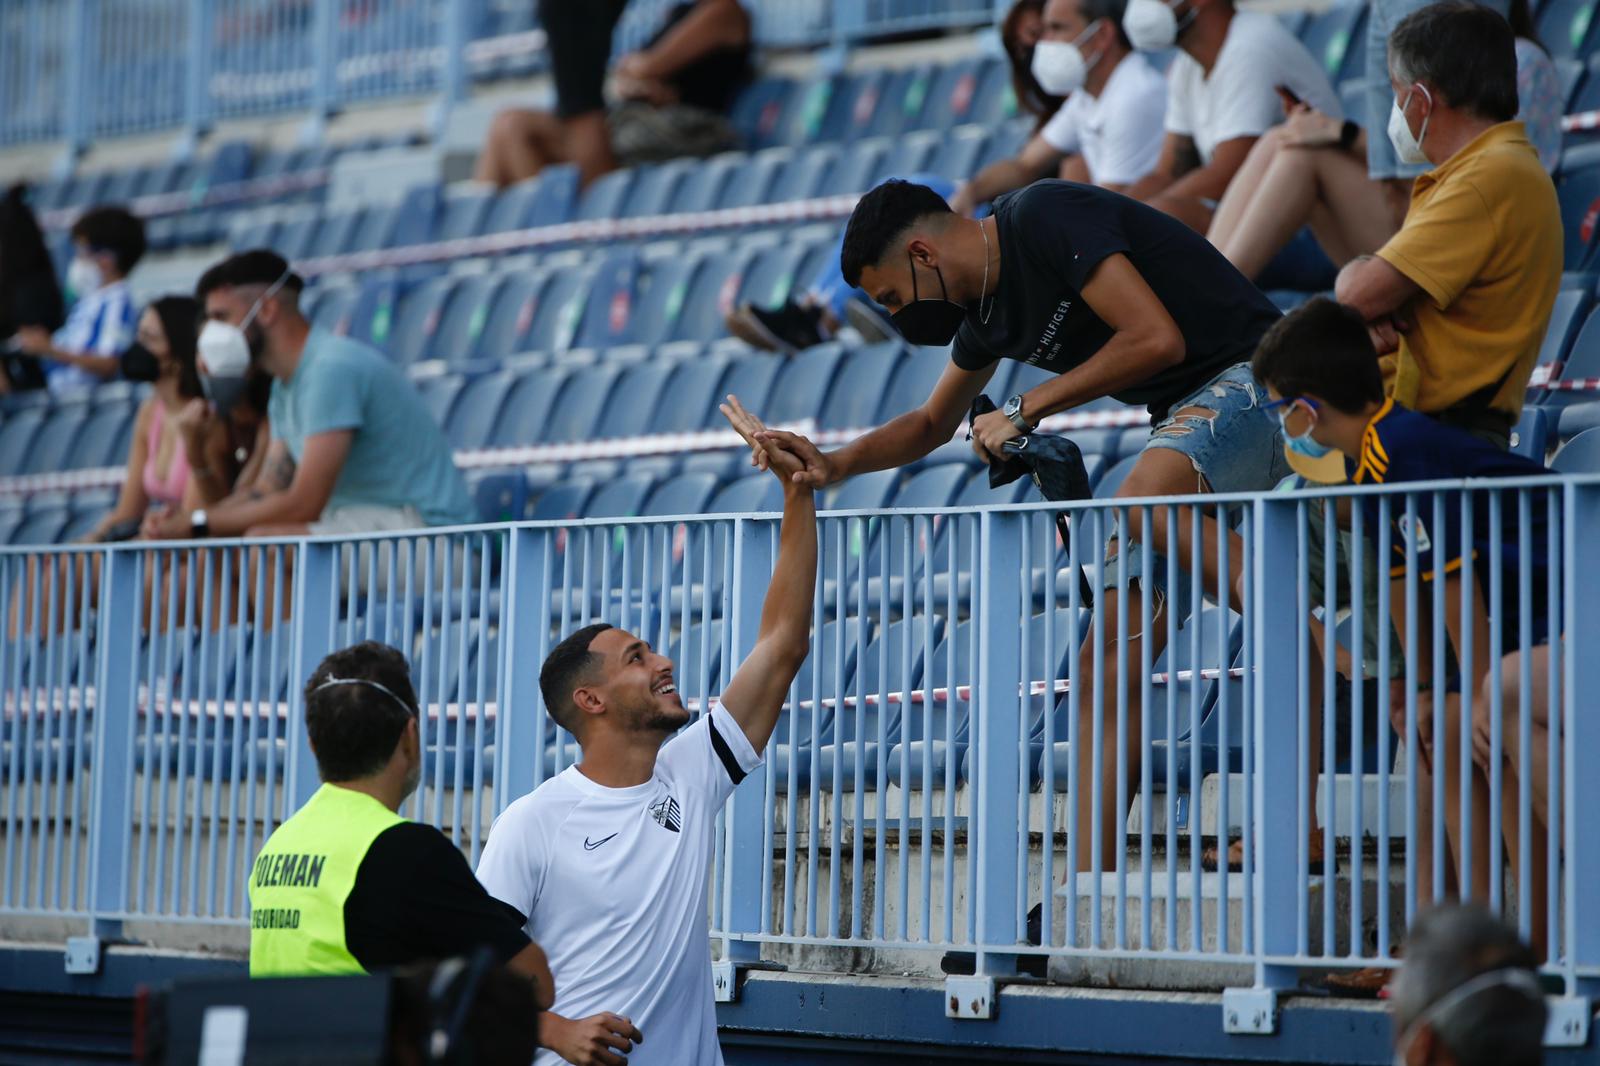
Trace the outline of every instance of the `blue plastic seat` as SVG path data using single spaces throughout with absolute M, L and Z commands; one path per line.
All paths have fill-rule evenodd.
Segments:
M 587 502 L 583 514 L 584 518 L 610 518 L 633 517 L 640 515 L 654 483 L 651 477 L 640 475 L 628 475 L 610 481 L 600 487 Z
M 899 508 L 944 508 L 950 506 L 969 479 L 970 469 L 965 463 L 944 463 L 923 468 L 903 483 L 895 494 L 892 506 Z
M 777 78 L 759 78 L 740 92 L 730 113 L 730 121 L 740 133 L 744 143 L 753 148 L 764 148 L 775 144 L 787 104 L 795 90 L 795 83 L 789 79 Z
M 948 63 L 936 69 L 928 85 L 922 108 L 916 118 L 906 124 L 905 129 L 948 130 L 972 121 L 972 105 L 976 96 L 983 65 L 982 60 L 974 58 Z
M 517 272 L 506 277 L 490 298 L 487 314 L 475 349 L 471 354 L 479 359 L 498 363 L 513 354 L 531 349 L 530 332 L 541 297 L 549 282 L 549 274 Z
M 529 445 L 546 440 L 547 425 L 555 397 L 565 379 L 567 370 L 558 368 L 538 368 L 526 371 L 516 376 L 503 394 L 503 402 L 488 443 L 495 446 Z M 471 398 L 475 396 L 478 382 L 472 382 L 457 405 L 456 421 L 460 422 Z
M 598 266 L 586 296 L 574 341 L 577 347 L 607 347 L 632 340 L 630 326 L 639 272 L 639 260 L 637 254 L 630 250 L 610 254 Z
M 498 233 L 557 224 L 571 220 L 577 200 L 577 169 L 569 163 L 544 168 L 537 177 L 521 182 L 502 191 L 486 214 L 482 224 L 482 233 Z
M 777 203 L 808 199 L 821 195 L 825 180 L 841 153 L 841 148 L 833 143 L 796 150 L 792 161 L 780 171 L 770 191 L 770 202 Z
M 1578 380 L 1600 377 L 1600 311 L 1591 311 L 1572 343 L 1558 376 L 1558 380 Z M 1590 399 L 1589 394 L 1582 392 L 1555 390 L 1546 393 L 1543 406 L 1554 408 L 1562 408 Z
M 986 146 L 988 131 L 980 127 L 966 127 L 941 137 L 938 148 L 926 164 L 926 168 L 953 181 L 963 181 L 975 171 Z
M 495 193 L 479 186 L 447 190 L 440 207 L 435 236 L 440 241 L 456 240 L 476 236 L 483 232 L 484 223 L 495 202 Z
M 707 508 L 718 488 L 717 480 L 714 475 L 704 472 L 679 474 L 658 483 L 651 492 L 640 512 L 640 515 L 658 517 L 708 514 Z M 768 478 L 776 482 L 769 473 Z
M 401 284 L 391 273 L 370 278 L 362 284 L 359 293 L 350 310 L 348 335 L 354 339 L 382 348 L 386 346 L 401 292 Z
M 368 208 L 362 214 L 359 225 L 354 229 L 344 250 L 350 252 L 371 251 L 391 246 L 399 218 L 399 207 L 387 205 L 376 205 Z
M 450 362 L 463 362 L 475 359 L 479 340 L 487 324 L 493 298 L 504 279 L 493 275 L 477 274 L 460 278 L 450 292 L 441 313 L 440 320 L 432 341 L 430 356 Z
M 119 465 L 123 462 L 129 449 L 136 408 L 130 402 L 116 402 L 97 406 L 77 434 L 69 462 L 71 468 L 89 468 Z
M 822 412 L 826 395 L 838 372 L 843 350 L 839 344 L 829 343 L 806 349 L 782 364 L 777 381 L 761 417 L 767 420 L 778 423 L 818 417 Z
M 399 300 L 394 315 L 394 323 L 388 334 L 386 349 L 391 359 L 402 367 L 436 355 L 433 343 L 442 319 L 443 310 L 454 290 L 456 279 L 447 275 L 430 279 L 406 291 Z
M 569 478 L 548 488 L 538 496 L 529 509 L 529 519 L 536 521 L 567 521 L 583 516 L 584 508 L 594 491 L 594 483 L 584 478 Z
M 742 515 L 782 511 L 782 487 L 771 473 L 759 472 L 738 479 L 722 487 L 708 502 L 704 513 Z
M 593 276 L 592 270 L 559 269 L 553 272 L 534 305 L 533 315 L 519 350 L 559 351 L 572 347 Z
M 1362 4 L 1337 4 L 1311 17 L 1300 34 L 1300 40 L 1322 65 L 1330 80 L 1337 85 L 1346 78 L 1362 76 L 1363 71 L 1358 62 L 1364 56 L 1363 37 L 1365 30 L 1366 5 Z
M 889 153 L 889 143 L 883 140 L 875 139 L 862 141 L 846 146 L 825 173 L 816 194 L 826 196 L 857 195 L 873 188 L 885 175 L 888 169 L 886 163 Z
M 416 389 L 436 424 L 441 427 L 450 426 L 452 410 L 465 385 L 465 379 L 459 374 L 437 373 L 413 380 Z
M 900 363 L 909 359 L 898 341 L 890 341 L 847 352 L 832 376 L 832 384 L 821 410 L 816 415 L 820 427 L 830 429 L 869 428 L 877 425 L 885 394 Z M 819 349 L 813 349 L 796 358 L 806 358 Z
M 495 471 L 478 478 L 472 488 L 473 501 L 478 520 L 482 522 L 496 522 L 519 521 L 524 517 L 527 507 L 529 493 L 527 480 L 520 471 Z
M 697 160 L 681 159 L 641 167 L 626 202 L 621 205 L 619 217 L 632 218 L 668 214 L 681 189 L 698 181 L 704 165 Z
M 794 293 L 800 266 L 810 250 L 807 246 L 785 243 L 756 253 L 745 273 L 735 300 L 735 304 L 750 303 L 758 307 L 774 307 L 780 305 Z
M 663 339 L 709 341 L 726 335 L 724 318 L 732 308 L 746 269 L 754 254 L 753 249 L 745 248 L 724 253 L 707 255 L 689 287 L 680 314 L 670 335 Z
M 1538 38 L 1553 58 L 1588 57 L 1590 50 L 1588 46 L 1592 36 L 1594 7 L 1591 0 L 1547 0 L 1539 7 L 1535 22 Z
M 1571 148 L 1564 153 L 1563 172 L 1557 186 L 1558 199 L 1565 237 L 1565 268 L 1569 270 L 1583 270 L 1594 255 L 1597 221 L 1600 217 L 1600 154 L 1587 145 L 1580 148 Z
M 948 356 L 930 349 L 911 348 L 906 357 L 898 362 L 886 388 L 877 415 L 877 422 L 894 417 L 921 406 L 931 395 L 934 387 L 948 365 Z
M 537 440 L 552 443 L 570 442 L 600 436 L 610 436 L 632 432 L 632 426 L 601 417 L 622 371 L 618 366 L 601 364 L 579 367 L 568 374 L 552 401 L 544 423 L 543 434 Z
M 906 67 L 889 72 L 877 90 L 875 99 L 858 102 L 858 106 L 871 112 L 865 126 L 855 131 L 857 136 L 864 137 L 894 136 L 907 129 L 915 128 L 933 77 L 932 65 L 923 64 Z
M 857 475 L 839 484 L 823 490 L 820 510 L 883 510 L 893 496 L 900 477 L 898 470 L 880 470 Z
M 12 533 L 10 543 L 18 545 L 47 545 L 59 542 L 70 518 L 70 511 L 63 503 L 38 507 L 29 511 Z
M 754 355 L 729 363 L 724 377 L 709 409 L 704 412 L 701 429 L 723 429 L 728 425 L 716 406 L 726 394 L 736 395 L 747 410 L 761 412 L 763 418 L 768 418 L 767 405 L 780 369 L 779 361 L 765 355 Z
M 50 411 L 30 443 L 20 472 L 33 474 L 55 472 L 68 468 L 68 459 L 75 447 L 76 440 L 88 417 L 88 407 L 84 402 L 56 406 Z
M 1589 429 L 1576 435 L 1559 450 L 1550 464 L 1552 470 L 1562 474 L 1600 473 L 1600 429 Z
M 575 220 L 582 221 L 612 219 L 619 218 L 639 172 L 631 167 L 608 172 L 594 180 L 583 192 L 577 206 Z
M 672 366 L 666 382 L 659 395 L 649 397 L 651 412 L 647 419 L 636 424 L 649 433 L 668 433 L 696 431 L 704 427 L 723 398 L 719 387 L 727 371 L 727 361 L 707 356 L 701 359 L 687 360 Z
M 670 340 L 675 335 L 691 285 L 701 269 L 703 260 L 695 255 L 656 259 L 649 263 L 639 280 L 639 291 L 630 320 L 630 340 L 638 343 L 657 344 Z

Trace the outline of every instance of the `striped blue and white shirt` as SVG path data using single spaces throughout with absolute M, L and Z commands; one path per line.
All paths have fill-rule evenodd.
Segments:
M 131 344 L 136 333 L 137 313 L 126 280 L 118 280 L 79 298 L 69 313 L 66 322 L 52 337 L 57 349 L 80 354 L 118 355 Z M 101 379 L 80 368 L 52 361 L 46 363 L 46 377 L 49 391 L 56 396 L 80 393 L 95 386 Z

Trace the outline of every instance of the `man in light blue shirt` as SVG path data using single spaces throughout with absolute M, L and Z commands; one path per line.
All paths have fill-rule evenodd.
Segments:
M 217 407 L 228 407 L 250 374 L 268 373 L 273 379 L 269 409 L 272 440 L 257 481 L 212 507 L 188 516 L 169 516 L 159 536 L 290 536 L 305 533 L 351 533 L 402 530 L 472 522 L 475 515 L 444 436 L 408 380 L 378 350 L 312 326 L 298 308 L 302 281 L 275 252 L 260 249 L 235 255 L 206 271 L 196 289 L 207 320 L 199 340 L 199 365 L 206 392 Z

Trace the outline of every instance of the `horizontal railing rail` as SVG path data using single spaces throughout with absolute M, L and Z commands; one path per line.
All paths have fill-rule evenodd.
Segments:
M 829 511 L 821 514 L 811 656 L 796 677 L 763 765 L 742 784 L 717 822 L 711 922 L 728 958 L 795 961 L 814 948 L 875 948 L 895 967 L 905 954 L 971 951 L 981 972 L 1003 974 L 1031 955 L 1071 968 L 1110 958 L 1253 966 L 1258 984 L 1284 985 L 1298 968 L 1391 964 L 1419 907 L 1467 896 L 1507 914 L 1569 988 L 1600 969 L 1593 880 L 1600 872 L 1600 842 L 1573 816 L 1600 801 L 1600 779 L 1582 766 L 1600 742 L 1585 694 L 1600 685 L 1585 649 L 1600 637 L 1597 563 L 1584 538 L 1600 521 L 1600 477 L 1571 476 L 970 508 Z M 249 919 L 244 876 L 260 843 L 316 786 L 299 689 L 323 654 L 363 638 L 390 642 L 410 656 L 421 708 L 422 782 L 402 813 L 440 827 L 475 861 L 495 813 L 579 757 L 540 702 L 538 664 L 560 636 L 598 618 L 634 630 L 673 657 L 682 698 L 697 714 L 714 703 L 753 640 L 776 551 L 778 516 L 657 515 L 316 538 L 0 550 L 0 599 L 8 628 L 0 650 L 0 912 L 13 916 L 240 926 Z

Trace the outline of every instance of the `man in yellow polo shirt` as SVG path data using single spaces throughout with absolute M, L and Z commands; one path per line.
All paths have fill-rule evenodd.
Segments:
M 397 810 L 418 785 L 421 771 L 418 706 L 405 657 L 388 645 L 367 641 L 329 655 L 314 671 L 305 689 L 306 728 L 323 784 L 303 806 L 270 836 L 252 865 L 249 887 L 251 910 L 250 973 L 258 977 L 357 974 L 377 969 L 466 954 L 487 945 L 513 970 L 533 979 L 535 1001 L 545 1010 L 553 1000 L 553 985 L 545 954 L 523 933 L 521 917 L 487 894 L 454 844 L 435 828 L 405 819 Z
M 1337 281 L 1336 299 L 1358 311 L 1370 325 L 1389 393 L 1400 403 L 1507 448 L 1545 334 L 1563 267 L 1563 239 L 1555 190 L 1515 113 L 1519 110 L 1514 33 L 1499 13 L 1464 0 L 1446 0 L 1411 14 L 1398 25 L 1389 38 L 1388 64 L 1395 100 L 1387 130 L 1401 161 L 1434 165 L 1415 181 L 1408 215 L 1400 231 L 1374 255 L 1348 264 Z

